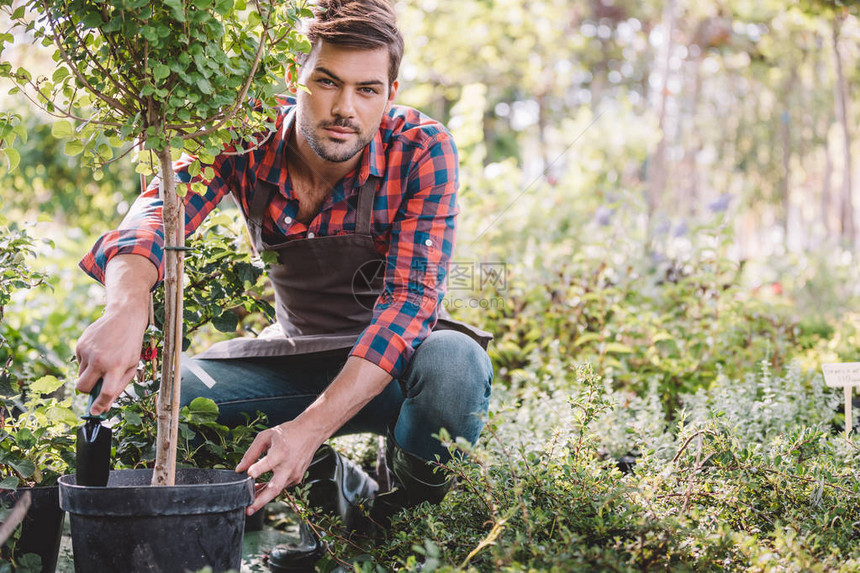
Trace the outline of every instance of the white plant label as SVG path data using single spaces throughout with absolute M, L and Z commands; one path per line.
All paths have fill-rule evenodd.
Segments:
M 860 363 L 830 363 L 822 365 L 826 385 L 830 387 L 841 387 L 844 389 L 845 407 L 845 426 L 846 436 L 849 435 L 853 426 L 852 398 L 853 388 L 856 386 L 860 387 Z
M 860 386 L 860 362 L 852 363 L 831 363 L 822 365 L 826 385 L 830 387 Z

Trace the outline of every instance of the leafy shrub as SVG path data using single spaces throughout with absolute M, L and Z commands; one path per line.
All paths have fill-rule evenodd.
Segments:
M 59 400 L 42 396 L 57 391 L 64 383 L 52 377 L 46 377 L 29 384 L 30 398 L 23 401 L 19 398 L 3 398 L 0 402 L 0 489 L 14 489 L 18 487 L 54 485 L 59 477 L 70 472 L 75 467 L 73 435 L 79 421 L 71 408 L 71 399 Z
M 0 396 L 11 396 L 24 391 L 26 379 L 22 378 L 14 368 L 15 349 L 9 339 L 10 334 L 5 315 L 5 307 L 11 302 L 17 291 L 24 291 L 43 284 L 44 274 L 34 271 L 28 263 L 36 254 L 36 241 L 22 228 L 16 224 L 9 224 L 5 218 L 0 214 Z
M 390 538 L 358 557 L 355 548 L 342 543 L 336 549 L 343 560 L 357 559 L 361 571 L 396 569 L 431 571 L 742 571 L 754 570 L 853 571 L 860 565 L 860 486 L 856 472 L 860 448 L 821 426 L 832 398 L 815 383 L 809 388 L 800 383 L 799 373 L 776 378 L 764 370 L 755 380 L 756 391 L 739 390 L 732 412 L 746 411 L 763 421 L 775 415 L 779 422 L 758 425 L 756 432 L 742 431 L 732 413 L 724 411 L 728 380 L 716 392 L 697 395 L 687 415 L 654 439 L 663 447 L 642 449 L 633 474 L 624 475 L 603 455 L 604 429 L 616 401 L 605 384 L 586 367 L 571 373 L 571 384 L 579 389 L 562 401 L 545 395 L 519 404 L 519 410 L 493 415 L 485 433 L 486 439 L 476 448 L 455 445 L 469 452 L 468 460 L 447 465 L 458 478 L 459 488 L 439 506 L 424 506 L 399 514 Z M 797 401 L 819 399 L 806 419 L 814 424 L 782 430 L 792 407 L 769 399 L 767 395 L 789 389 L 801 390 Z M 563 407 L 566 420 L 533 435 L 515 417 L 537 419 Z
M 211 215 L 189 241 L 184 272 L 186 278 L 184 312 L 185 327 L 183 349 L 204 347 L 215 341 L 240 335 L 257 333 L 274 319 L 273 297 L 264 274 L 266 266 L 261 259 L 252 255 L 237 209 L 223 209 L 217 214 Z M 155 322 L 154 338 L 159 339 L 163 321 L 163 289 L 158 289 L 154 294 Z

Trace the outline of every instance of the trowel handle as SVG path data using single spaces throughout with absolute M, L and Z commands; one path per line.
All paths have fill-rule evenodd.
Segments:
M 102 378 L 99 378 L 95 385 L 91 390 L 89 395 L 89 399 L 85 415 L 82 417 L 85 419 L 97 419 L 102 420 L 106 419 L 105 414 L 93 415 L 91 413 L 91 408 L 101 391 L 103 380 Z

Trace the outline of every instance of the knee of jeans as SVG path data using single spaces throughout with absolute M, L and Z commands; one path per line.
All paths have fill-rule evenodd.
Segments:
M 493 375 L 492 363 L 483 348 L 467 335 L 453 330 L 444 330 L 431 333 L 417 349 L 407 375 L 406 397 L 411 397 L 426 393 L 433 394 L 445 403 L 461 402 L 463 406 L 467 405 L 477 407 L 472 411 L 486 410 L 491 390 Z

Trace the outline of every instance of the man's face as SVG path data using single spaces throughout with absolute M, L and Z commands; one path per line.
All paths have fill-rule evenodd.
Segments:
M 319 157 L 329 162 L 340 163 L 351 159 L 371 141 L 378 130 L 381 120 L 396 92 L 397 82 L 389 89 L 388 76 L 389 57 L 387 48 L 368 50 L 340 47 L 321 41 L 315 47 L 302 68 L 299 78 L 300 82 L 310 90 L 309 94 L 300 89 L 297 95 L 297 119 L 300 133 Z

